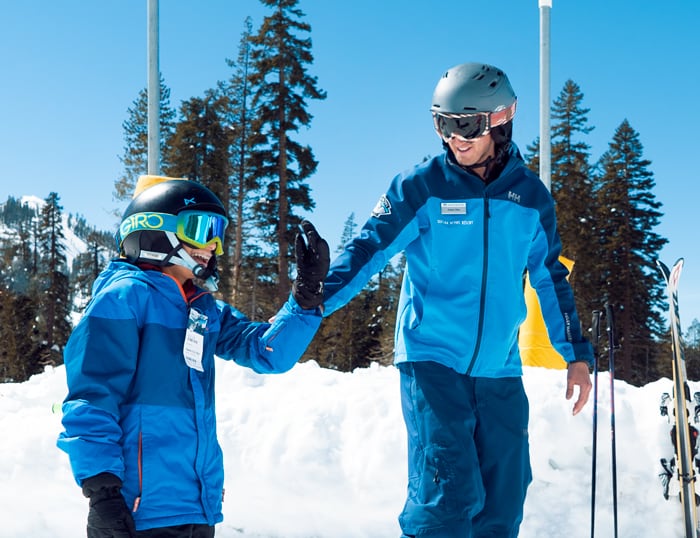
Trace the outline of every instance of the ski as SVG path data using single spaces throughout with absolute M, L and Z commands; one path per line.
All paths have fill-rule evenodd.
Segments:
M 669 302 L 669 311 L 671 334 L 673 385 L 673 398 L 675 429 L 675 455 L 680 491 L 680 498 L 684 514 L 685 538 L 700 538 L 700 531 L 698 527 L 695 487 L 696 476 L 693 464 L 693 455 L 695 444 L 695 440 L 691 438 L 691 431 L 689 422 L 690 410 L 694 407 L 691 399 L 690 388 L 688 384 L 685 360 L 681 343 L 681 330 L 678 303 L 678 284 L 683 264 L 683 258 L 679 258 L 671 269 L 657 259 L 657 264 L 665 280 Z

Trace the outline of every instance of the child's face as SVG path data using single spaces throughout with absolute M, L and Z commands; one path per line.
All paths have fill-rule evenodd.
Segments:
M 203 248 L 198 248 L 192 247 L 182 242 L 182 248 L 199 264 L 207 266 L 216 248 L 216 244 L 211 244 Z M 188 280 L 192 280 L 194 276 L 191 269 L 178 265 L 171 265 L 163 268 L 163 272 L 175 278 L 180 284 L 184 284 Z

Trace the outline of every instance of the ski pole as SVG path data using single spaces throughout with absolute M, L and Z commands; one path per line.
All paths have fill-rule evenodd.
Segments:
M 597 415 L 598 393 L 598 344 L 600 336 L 600 325 L 601 311 L 595 310 L 592 317 L 592 341 L 594 361 L 593 366 L 593 408 L 592 427 L 593 431 L 592 436 L 592 458 L 591 485 L 591 538 L 594 538 L 595 530 L 595 510 L 596 488 L 597 462 Z
M 612 475 L 613 505 L 614 537 L 618 538 L 617 484 L 616 454 L 615 431 L 615 417 L 614 394 L 614 355 L 617 348 L 615 331 L 614 316 L 614 309 L 612 305 L 605 303 L 606 312 L 608 339 L 609 365 L 610 379 L 610 411 L 611 445 L 612 457 L 611 455 Z

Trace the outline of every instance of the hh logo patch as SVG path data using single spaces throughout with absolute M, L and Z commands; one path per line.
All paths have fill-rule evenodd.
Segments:
M 386 196 L 387 195 L 382 195 L 378 201 L 376 205 L 372 211 L 372 216 L 379 217 L 385 215 L 391 215 L 391 205 L 389 201 Z
M 466 215 L 466 202 L 441 202 L 441 215 Z

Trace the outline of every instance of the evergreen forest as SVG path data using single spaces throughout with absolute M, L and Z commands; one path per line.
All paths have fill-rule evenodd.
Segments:
M 253 320 L 267 320 L 287 298 L 294 273 L 293 238 L 304 213 L 313 212 L 315 205 L 308 182 L 319 166 L 312 148 L 298 141 L 297 132 L 313 127 L 308 102 L 328 98 L 313 72 L 311 29 L 297 0 L 259 0 L 270 12 L 255 30 L 250 18 L 245 19 L 234 59 L 227 59 L 228 78 L 173 108 L 166 80 L 160 76 L 160 165 L 163 175 L 199 181 L 217 194 L 230 210 L 225 252 L 219 259 L 221 278 L 218 295 Z M 637 386 L 672 374 L 665 288 L 655 262 L 667 240 L 654 232 L 664 213 L 654 194 L 655 178 L 635 128 L 623 117 L 602 156 L 592 156 L 586 137 L 595 126 L 589 125 L 583 90 L 572 80 L 566 82 L 551 106 L 551 191 L 555 200 L 564 256 L 575 262 L 570 278 L 585 333 L 594 311 L 613 305 L 620 345 L 616 353 L 615 376 Z M 92 283 L 109 259 L 117 255 L 112 232 L 96 230 L 80 216 L 64 215 L 58 192 L 52 192 L 38 204 L 11 197 L 0 205 L 0 340 L 0 382 L 22 382 L 49 365 L 59 365 L 72 327 L 89 301 Z M 349 305 L 327 318 L 302 360 L 315 360 L 323 367 L 347 371 L 376 362 L 384 365 L 392 363 L 394 327 L 403 266 L 400 257 L 385 267 Z M 128 201 L 139 176 L 147 171 L 147 92 L 144 88 L 125 112 L 122 174 L 113 181 L 116 200 Z M 689 379 L 700 380 L 700 322 L 694 319 L 684 337 Z M 533 140 L 523 156 L 529 168 L 539 171 L 539 140 Z M 353 213 L 345 220 L 341 246 L 359 230 Z M 599 369 L 606 369 L 608 356 L 601 338 Z

